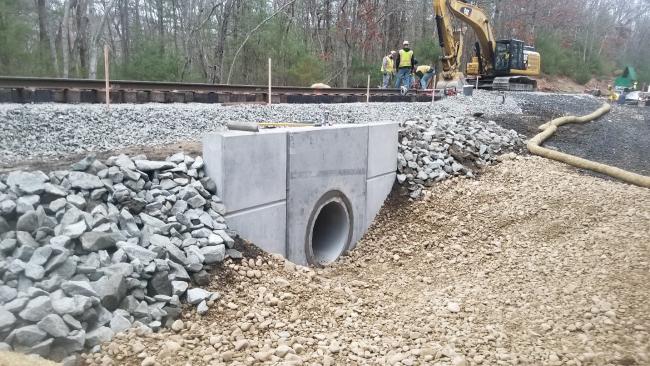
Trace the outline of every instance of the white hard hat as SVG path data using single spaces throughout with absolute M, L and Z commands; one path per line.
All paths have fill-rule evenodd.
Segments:
M 403 43 L 403 45 L 409 45 L 409 41 L 406 41 L 406 39 Z

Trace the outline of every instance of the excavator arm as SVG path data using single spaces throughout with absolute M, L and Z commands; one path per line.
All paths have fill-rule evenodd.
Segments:
M 441 58 L 443 79 L 448 80 L 455 78 L 460 71 L 462 51 L 462 37 L 459 31 L 455 31 L 451 22 L 451 18 L 446 0 L 434 0 L 434 11 L 439 43 L 443 51 Z
M 496 41 L 492 30 L 489 23 L 489 19 L 481 9 L 471 4 L 458 0 L 447 0 L 448 6 L 452 14 L 472 28 L 476 35 L 480 48 L 477 53 L 479 60 L 484 68 L 490 68 L 494 57 L 494 53 L 496 45 Z
M 452 15 L 470 26 L 474 31 L 477 37 L 480 48 L 476 51 L 482 69 L 489 68 L 494 54 L 495 42 L 494 36 L 487 17 L 481 9 L 469 3 L 459 0 L 434 0 L 434 10 L 439 41 L 444 54 L 442 57 L 443 71 L 451 76 L 451 74 L 460 72 L 461 65 L 462 43 L 462 37 L 458 31 L 454 31 L 451 22 Z
M 525 90 L 535 89 L 536 81 L 526 76 L 539 75 L 541 59 L 539 53 L 526 47 L 523 41 L 513 39 L 496 41 L 487 16 L 480 8 L 463 0 L 433 0 L 434 11 L 439 40 L 443 53 L 441 60 L 443 69 L 441 75 L 445 86 L 463 85 L 459 82 L 464 80 L 461 68 L 462 44 L 462 36 L 458 30 L 454 30 L 452 23 L 452 18 L 456 18 L 471 27 L 477 38 L 475 56 L 467 65 L 467 73 L 481 78 L 494 89 Z

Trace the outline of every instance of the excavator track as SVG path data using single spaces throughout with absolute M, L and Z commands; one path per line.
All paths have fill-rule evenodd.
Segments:
M 537 84 L 536 80 L 525 76 L 508 76 L 504 77 L 495 77 L 492 81 L 492 90 L 511 91 L 533 91 L 537 89 Z
M 478 85 L 480 89 L 500 91 L 523 91 L 528 92 L 537 90 L 537 82 L 536 80 L 526 76 L 502 76 L 504 77 L 483 78 L 479 79 Z M 476 78 L 469 78 L 465 80 L 467 84 L 476 85 Z

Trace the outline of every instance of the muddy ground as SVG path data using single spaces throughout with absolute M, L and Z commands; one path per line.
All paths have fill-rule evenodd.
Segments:
M 560 127 L 553 137 L 546 141 L 544 146 L 591 160 L 611 165 L 643 175 L 650 175 L 650 107 L 627 106 L 613 105 L 611 112 L 592 122 L 584 124 L 571 124 Z M 523 115 L 500 115 L 483 117 L 495 121 L 504 127 L 512 129 L 530 138 L 539 133 L 538 126 L 552 119 L 567 115 L 586 115 L 597 109 L 605 101 L 588 96 L 555 94 L 523 93 L 516 96 L 519 104 L 523 111 Z
M 190 155 L 202 155 L 202 146 L 201 142 L 193 141 L 180 141 L 172 144 L 160 145 L 138 145 L 129 147 L 124 149 L 95 152 L 91 154 L 103 161 L 112 156 L 116 156 L 120 154 L 125 154 L 131 156 L 142 154 L 153 160 L 163 160 L 177 152 L 182 151 Z M 84 154 L 62 154 L 57 159 L 45 158 L 20 160 L 11 164 L 0 164 L 0 173 L 18 170 L 40 170 L 46 172 L 69 169 L 70 165 L 83 159 L 90 154 L 86 153 Z

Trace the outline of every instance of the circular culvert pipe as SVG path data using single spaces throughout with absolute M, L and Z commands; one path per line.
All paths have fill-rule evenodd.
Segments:
M 305 247 L 305 251 L 308 263 L 312 265 L 321 266 L 334 262 L 350 245 L 354 220 L 350 203 L 343 193 L 339 191 L 330 191 L 322 196 L 317 202 L 313 209 L 308 222 L 307 229 Z

